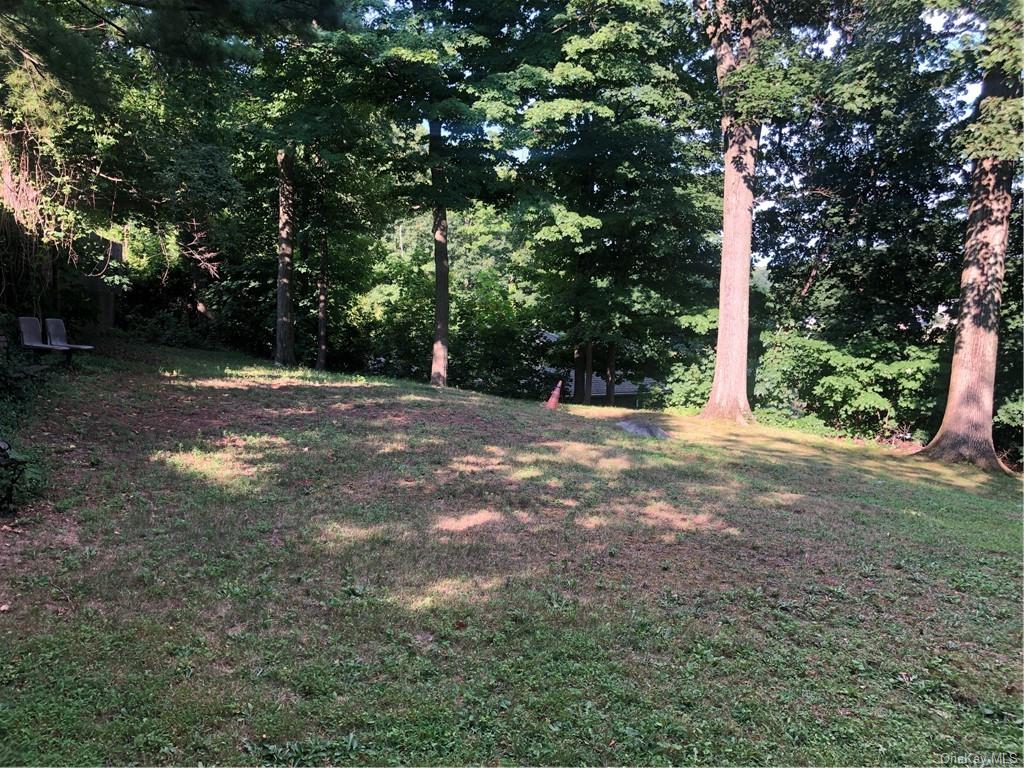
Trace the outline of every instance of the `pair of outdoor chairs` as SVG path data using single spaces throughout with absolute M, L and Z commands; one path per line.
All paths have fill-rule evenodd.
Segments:
M 39 319 L 35 317 L 19 317 L 18 319 L 23 348 L 45 351 L 71 352 L 77 350 L 86 352 L 95 348 L 89 345 L 72 344 L 67 341 L 67 333 L 63 320 L 58 318 L 47 318 L 45 321 L 47 341 L 43 340 L 42 329 Z

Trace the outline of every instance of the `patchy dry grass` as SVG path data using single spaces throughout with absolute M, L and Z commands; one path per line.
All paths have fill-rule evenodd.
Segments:
M 0 617 L 0 763 L 842 763 L 931 763 L 946 755 L 1021 752 L 1021 519 L 1019 482 L 894 456 L 884 450 L 767 428 L 737 430 L 684 417 L 648 414 L 675 438 L 661 443 L 628 436 L 612 428 L 621 410 L 571 407 L 554 414 L 530 404 L 391 381 L 280 372 L 234 355 L 168 352 L 153 360 L 93 359 L 83 371 L 53 386 L 17 436 L 47 462 L 51 488 L 0 536 Z

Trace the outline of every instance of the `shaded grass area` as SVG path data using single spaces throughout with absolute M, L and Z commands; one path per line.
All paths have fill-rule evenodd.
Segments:
M 651 414 L 675 439 L 661 442 L 632 438 L 612 428 L 620 410 L 572 407 L 553 414 L 531 404 L 393 381 L 281 372 L 231 354 L 166 352 L 136 360 L 97 357 L 77 374 L 54 384 L 18 436 L 47 461 L 51 487 L 0 540 L 0 639 L 0 763 L 646 763 L 923 763 L 969 753 L 1021 753 L 1021 522 L 1019 482 L 894 456 L 883 450 L 767 428 L 736 430 L 684 417 Z

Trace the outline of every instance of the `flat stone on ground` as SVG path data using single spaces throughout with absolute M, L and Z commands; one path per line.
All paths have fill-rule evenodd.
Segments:
M 669 439 L 670 435 L 658 426 L 645 422 L 630 420 L 624 420 L 616 423 L 616 427 L 627 433 L 643 437 L 648 437 L 662 440 Z

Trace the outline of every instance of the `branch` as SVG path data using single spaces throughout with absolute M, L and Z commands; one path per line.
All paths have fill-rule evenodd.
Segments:
M 110 27 L 119 33 L 128 43 L 142 47 L 154 53 L 160 52 L 150 44 L 134 39 L 127 30 L 92 7 L 82 0 L 75 0 L 75 3 L 102 23 Z

